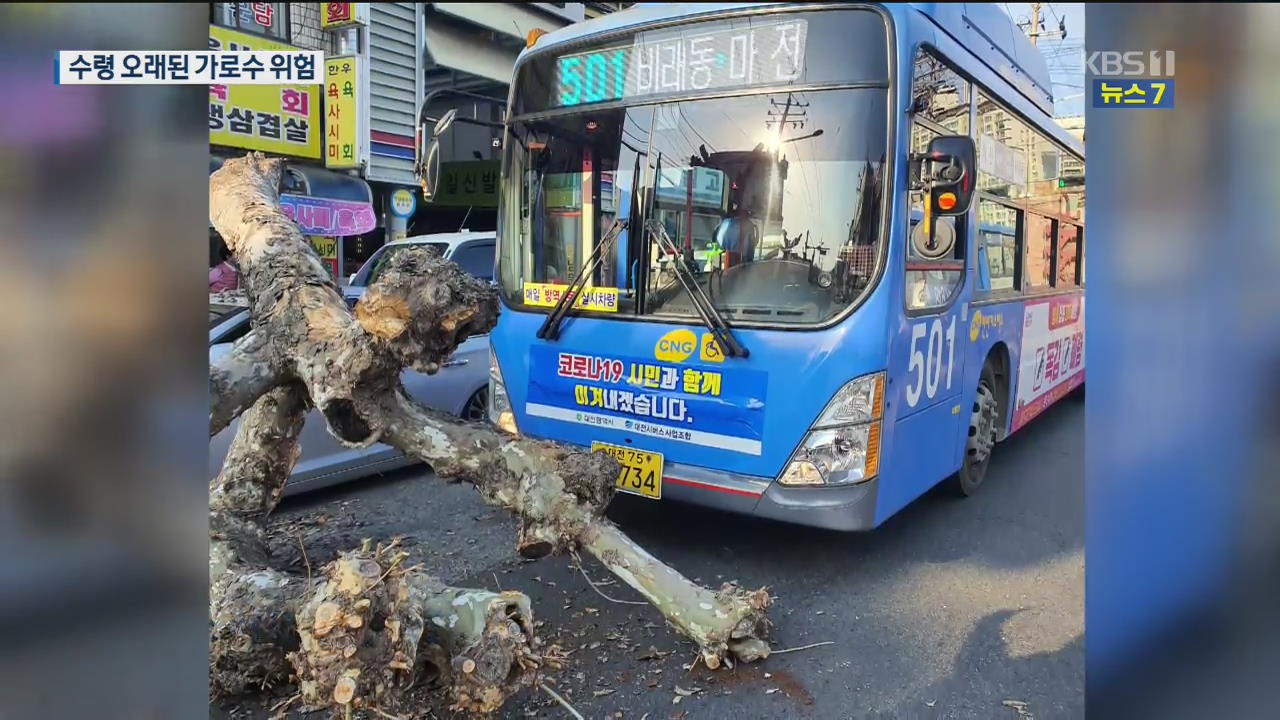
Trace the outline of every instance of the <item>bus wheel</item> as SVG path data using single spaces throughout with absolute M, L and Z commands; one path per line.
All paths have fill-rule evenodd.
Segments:
M 996 381 L 992 366 L 988 363 L 983 367 L 971 412 L 962 467 L 953 480 L 953 489 L 963 496 L 973 495 L 985 479 L 992 450 L 996 441 L 999 412 L 999 405 L 995 391 Z

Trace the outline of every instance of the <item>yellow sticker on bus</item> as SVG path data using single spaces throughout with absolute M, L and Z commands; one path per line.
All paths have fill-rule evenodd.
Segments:
M 582 290 L 574 301 L 573 309 L 603 312 L 618 312 L 618 292 L 616 288 L 589 287 Z M 564 292 L 568 289 L 567 285 L 537 283 L 526 283 L 522 286 L 525 305 L 544 307 L 554 307 L 559 301 Z

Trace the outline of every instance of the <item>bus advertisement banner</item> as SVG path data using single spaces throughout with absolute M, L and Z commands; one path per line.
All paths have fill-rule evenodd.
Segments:
M 1057 297 L 1027 303 L 1025 308 L 1015 409 L 1011 431 L 1015 431 L 1083 382 L 1084 376 L 1084 299 L 1081 294 L 1068 297 Z
M 760 456 L 764 424 L 767 375 L 762 371 L 720 366 L 710 367 L 613 355 L 566 352 L 540 345 L 530 348 L 530 375 L 526 412 L 531 416 L 616 430 L 679 442 Z M 689 354 L 697 357 L 695 347 Z

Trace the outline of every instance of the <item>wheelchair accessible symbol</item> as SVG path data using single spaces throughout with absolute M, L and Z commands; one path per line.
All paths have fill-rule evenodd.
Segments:
M 700 342 L 699 357 L 701 361 L 720 363 L 724 362 L 724 356 L 721 348 L 712 333 L 704 333 L 701 337 Z

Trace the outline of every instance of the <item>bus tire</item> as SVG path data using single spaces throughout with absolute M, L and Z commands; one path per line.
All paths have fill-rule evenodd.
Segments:
M 991 453 L 997 438 L 1000 413 L 997 380 L 992 364 L 989 360 L 983 367 L 973 403 L 961 468 L 953 478 L 951 484 L 953 492 L 963 497 L 973 495 L 984 482 L 989 465 Z

